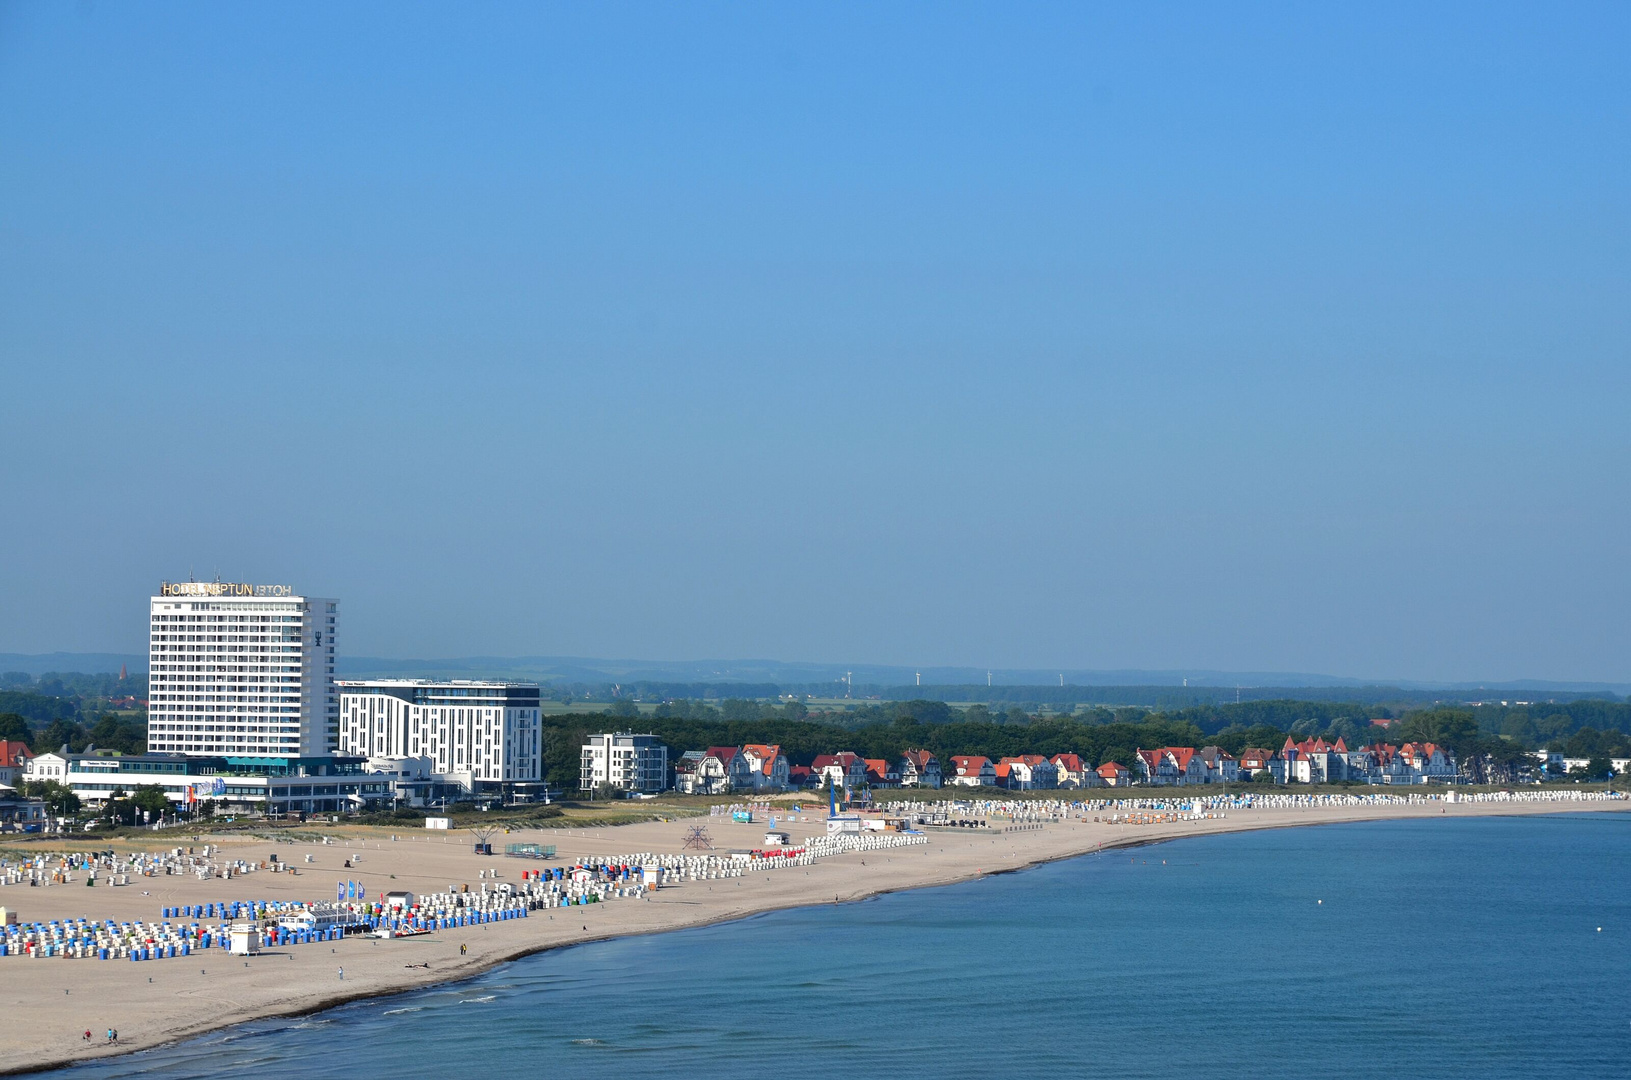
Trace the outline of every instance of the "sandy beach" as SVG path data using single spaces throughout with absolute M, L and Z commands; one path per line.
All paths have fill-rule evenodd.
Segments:
M 265 951 L 245 960 L 215 949 L 189 958 L 142 963 L 7 957 L 0 960 L 0 996 L 9 1020 L 0 1031 L 0 1072 L 20 1072 L 146 1048 L 253 1019 L 307 1013 L 351 999 L 376 996 L 463 978 L 533 952 L 610 937 L 675 930 L 793 906 L 853 901 L 886 892 L 946 884 L 1106 849 L 1197 835 L 1356 821 L 1592 811 L 1627 811 L 1631 803 L 1478 803 L 1235 810 L 1223 818 L 1135 826 L 1073 820 L 1020 831 L 932 829 L 926 846 L 834 856 L 810 866 L 750 873 L 739 879 L 665 886 L 649 897 L 533 913 L 531 918 L 390 941 L 356 938 Z M 299 873 L 252 873 L 225 882 L 177 875 L 135 879 L 125 888 L 86 888 L 82 882 L 46 887 L 0 886 L 0 903 L 26 922 L 75 917 L 158 920 L 162 907 L 244 898 L 323 900 L 332 898 L 336 880 L 362 880 L 371 897 L 391 888 L 433 893 L 463 883 L 477 890 L 483 870 L 514 883 L 533 861 L 473 855 L 470 834 L 315 825 L 331 843 L 221 840 L 223 857 L 261 861 L 275 853 Z M 643 852 L 680 853 L 691 820 L 596 828 L 516 832 L 493 837 L 494 843 L 534 842 L 557 845 L 556 866 L 575 857 Z M 717 851 L 761 846 L 765 825 L 734 823 L 706 818 Z M 795 841 L 826 831 L 818 810 L 805 821 L 783 822 Z M 167 850 L 182 840 L 116 843 L 118 851 Z M 104 1045 L 108 1027 L 119 1030 L 118 1047 Z M 352 869 L 342 868 L 346 859 L 360 855 Z

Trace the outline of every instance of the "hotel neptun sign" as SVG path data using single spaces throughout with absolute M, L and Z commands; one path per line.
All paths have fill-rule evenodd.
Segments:
M 169 597 L 291 597 L 295 595 L 292 586 L 225 582 L 161 582 L 160 596 Z

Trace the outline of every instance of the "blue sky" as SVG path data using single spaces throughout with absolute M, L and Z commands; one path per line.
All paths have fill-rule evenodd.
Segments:
M 146 597 L 161 578 L 219 573 L 342 598 L 348 652 L 387 656 L 551 654 L 1031 667 L 1291 670 L 1416 679 L 1631 679 L 1627 642 L 1631 370 L 1630 7 L 1510 5 L 152 5 L 4 3 L 0 21 L 0 651 L 141 650 Z

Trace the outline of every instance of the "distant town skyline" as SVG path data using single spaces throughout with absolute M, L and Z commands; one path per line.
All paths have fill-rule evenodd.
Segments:
M 1631 516 L 1631 214 L 1622 193 L 1631 147 L 1631 10 L 1622 5 L 1365 8 L 879 5 L 837 10 L 492 5 L 475 8 L 12 5 L 0 9 L 0 462 L 0 652 L 142 652 L 147 600 L 162 578 L 225 576 L 339 598 L 351 656 L 769 657 L 987 669 L 1320 672 L 1366 680 L 1630 682 Z

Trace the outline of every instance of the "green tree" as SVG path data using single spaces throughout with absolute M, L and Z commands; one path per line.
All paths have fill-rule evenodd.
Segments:
M 82 751 L 89 741 L 87 734 L 82 726 L 76 722 L 65 718 L 59 718 L 51 721 L 42 731 L 37 734 L 30 745 L 35 753 L 56 752 L 64 745 L 68 745 L 69 750 L 76 753 Z
M 0 714 L 0 741 L 15 741 L 27 743 L 32 739 L 32 732 L 26 720 L 20 715 L 16 713 Z
M 1535 760 L 1522 742 L 1496 737 L 1482 740 L 1480 757 L 1487 765 L 1487 775 L 1479 777 L 1486 782 L 1499 783 L 1513 782 L 1536 765 Z
M 1217 733 L 1211 741 L 1237 758 L 1246 748 L 1263 748 L 1277 751 L 1284 742 L 1286 732 L 1265 724 L 1256 724 L 1249 727 L 1231 727 Z M 1350 749 L 1355 745 L 1350 743 Z
M 1468 710 L 1436 709 L 1410 713 L 1402 719 L 1393 723 L 1389 730 L 1389 742 L 1421 741 L 1432 742 L 1445 747 L 1458 756 L 1475 749 L 1481 734 L 1474 715 Z
M 767 708 L 758 702 L 744 699 L 731 698 L 724 700 L 721 704 L 720 709 L 723 719 L 729 722 L 742 722 L 758 720 L 766 716 Z
M 157 820 L 159 816 L 171 810 L 171 804 L 160 785 L 141 785 L 136 788 L 131 799 L 132 803 L 137 810 L 147 813 L 153 820 Z
M 56 788 L 46 798 L 46 804 L 49 811 L 59 817 L 76 817 L 82 809 L 82 802 L 78 795 L 65 785 L 56 784 Z
M 1611 730 L 1601 731 L 1588 726 L 1582 728 L 1569 737 L 1563 744 L 1564 753 L 1572 757 L 1612 757 L 1631 755 L 1631 738 L 1620 732 Z
M 571 793 L 578 791 L 581 772 L 581 748 L 591 731 L 582 716 L 548 717 L 542 733 L 542 762 L 545 781 L 556 790 Z M 604 730 L 598 724 L 594 730 Z
M 101 808 L 100 817 L 109 823 L 117 825 L 133 825 L 139 816 L 136 806 L 123 789 L 115 789 Z
M 954 719 L 953 710 L 943 702 L 926 700 L 915 700 L 898 703 L 895 707 L 895 713 L 898 718 L 912 718 L 926 724 L 940 724 L 949 722 Z
M 1541 741 L 1565 737 L 1577 727 L 1570 716 L 1560 713 L 1554 713 L 1538 720 L 1533 720 L 1530 725 L 1535 739 Z
M 55 780 L 43 780 L 41 781 L 25 781 L 18 785 L 19 793 L 29 798 L 38 798 L 44 801 L 48 810 L 52 815 L 60 817 L 71 817 L 77 814 L 81 808 L 81 800 L 67 785 Z
M 138 754 L 146 751 L 145 720 L 131 717 L 124 717 L 106 711 L 87 732 L 88 739 L 99 749 L 116 751 L 122 754 Z

